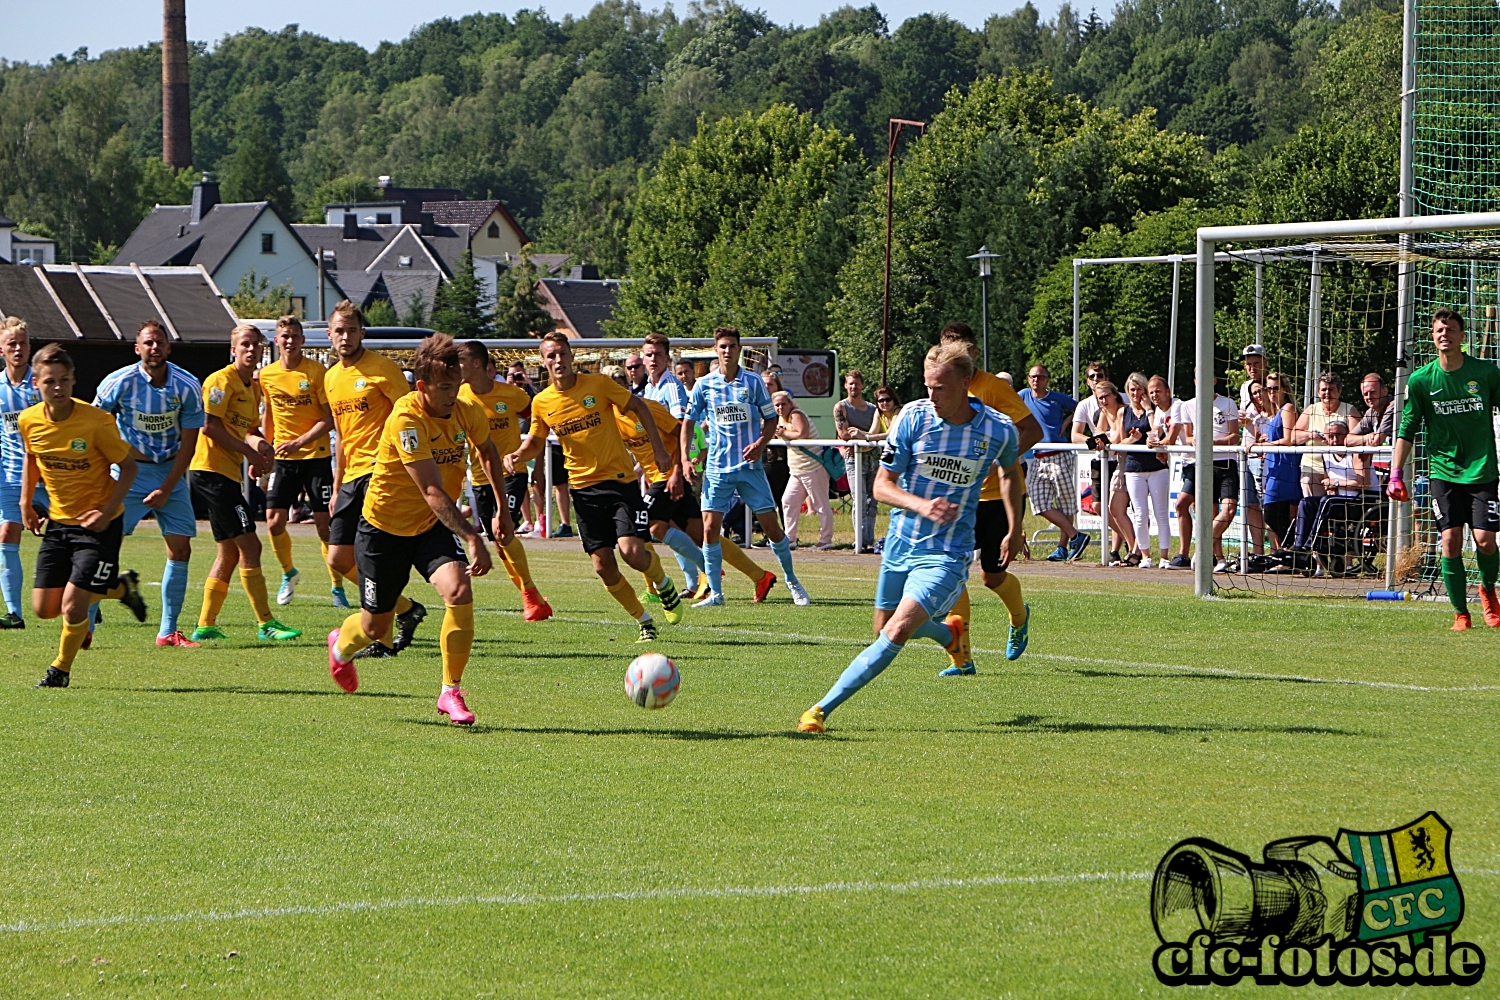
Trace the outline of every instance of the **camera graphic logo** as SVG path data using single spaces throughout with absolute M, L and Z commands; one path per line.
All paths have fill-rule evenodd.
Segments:
M 1485 970 L 1485 953 L 1475 944 L 1453 940 L 1464 913 L 1464 898 L 1450 860 L 1451 828 L 1433 811 L 1404 826 L 1380 832 L 1339 831 L 1336 838 L 1300 837 L 1272 841 L 1263 847 L 1261 862 L 1202 837 L 1183 840 L 1169 850 L 1158 865 L 1152 884 L 1152 920 L 1161 943 L 1152 957 L 1157 980 L 1167 985 L 1234 985 L 1248 975 L 1261 985 L 1433 985 L 1478 983 Z

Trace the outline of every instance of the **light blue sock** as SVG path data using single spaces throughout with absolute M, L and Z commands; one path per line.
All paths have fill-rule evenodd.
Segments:
M 930 618 L 913 632 L 913 637 L 929 639 L 946 648 L 952 641 L 952 630 L 945 624 Z
M 189 562 L 168 560 L 166 564 L 161 585 L 162 601 L 162 610 L 159 633 L 160 638 L 178 631 L 178 620 L 185 600 L 188 583 Z
M 703 550 L 705 566 L 705 571 L 708 577 L 710 589 L 713 594 L 722 594 L 722 548 L 720 542 L 713 542 L 704 544 Z
M 100 602 L 96 601 L 90 605 L 88 614 L 89 622 L 89 631 L 92 635 L 99 621 L 100 609 Z
M 689 535 L 681 529 L 670 525 L 662 540 L 672 549 L 682 570 L 689 590 L 696 587 L 699 573 L 704 570 L 704 559 L 702 551 L 692 541 Z
M 876 641 L 857 655 L 819 704 L 826 716 L 883 671 L 895 658 L 903 647 L 890 641 L 882 631 L 877 637 Z
M 784 536 L 780 541 L 771 543 L 771 547 L 779 562 L 783 571 L 783 580 L 788 583 L 798 583 L 793 567 L 791 546 L 789 540 Z
M 21 594 L 23 587 L 23 572 L 19 543 L 0 543 L 0 588 L 7 611 L 12 614 L 21 615 Z

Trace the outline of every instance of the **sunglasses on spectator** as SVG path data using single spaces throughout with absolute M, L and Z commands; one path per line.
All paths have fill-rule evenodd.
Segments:
M 629 364 L 625 365 L 627 370 L 637 370 L 641 368 L 643 364 L 637 363 L 635 364 Z
M 1095 381 L 1108 377 L 1104 372 L 1091 372 L 1086 375 L 1086 381 Z
M 894 403 L 894 399 L 890 397 L 877 397 L 876 401 L 878 404 L 889 403 Z

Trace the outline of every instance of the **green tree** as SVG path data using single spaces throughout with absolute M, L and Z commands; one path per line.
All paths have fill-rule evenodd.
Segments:
M 411 295 L 399 317 L 399 325 L 406 327 L 419 328 L 428 328 L 429 312 L 425 294 L 419 289 Z
M 538 291 L 539 277 L 537 270 L 530 260 L 530 246 L 523 249 L 520 262 L 514 263 L 499 279 L 494 317 L 494 327 L 497 335 L 504 338 L 522 338 L 542 335 L 555 329 L 555 323 Z
M 202 174 L 190 166 L 176 172 L 157 156 L 148 156 L 143 160 L 137 201 L 145 214 L 158 205 L 182 205 L 190 203 L 193 184 Z
M 846 231 L 853 190 L 862 185 L 862 167 L 851 138 L 815 124 L 812 115 L 778 104 L 758 116 L 747 114 L 702 126 L 691 145 L 671 148 L 641 190 L 630 229 L 627 259 L 632 279 L 622 290 L 613 331 L 635 337 L 654 330 L 673 336 L 696 336 L 718 324 L 736 324 L 746 335 L 777 335 L 788 345 L 817 346 L 825 340 L 824 308 L 847 245 Z
M 435 328 L 460 339 L 471 339 L 485 337 L 493 331 L 493 323 L 483 298 L 483 289 L 474 271 L 472 251 L 464 250 L 459 265 L 450 281 L 440 283 L 435 296 L 432 323 Z
M 289 311 L 292 289 L 288 282 L 271 287 L 268 277 L 258 277 L 253 268 L 240 278 L 237 290 L 230 298 L 231 308 L 240 319 L 274 319 Z
M 388 299 L 375 299 L 367 307 L 362 310 L 365 324 L 370 327 L 393 327 L 399 325 L 399 317 Z
M 325 219 L 325 206 L 330 204 L 381 201 L 381 194 L 373 180 L 358 174 L 347 174 L 332 179 L 318 186 L 304 204 L 301 218 L 304 223 L 322 223 Z
M 263 121 L 256 117 L 240 135 L 234 155 L 227 161 L 221 173 L 224 197 L 227 202 L 269 201 L 285 216 L 290 217 L 292 197 L 290 179 L 282 165 L 279 153 Z

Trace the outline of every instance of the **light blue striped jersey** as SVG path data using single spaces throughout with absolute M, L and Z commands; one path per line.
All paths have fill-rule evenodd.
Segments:
M 3 463 L 4 482 L 19 487 L 21 482 L 25 459 L 24 447 L 18 430 L 17 419 L 21 411 L 41 401 L 41 396 L 34 383 L 32 370 L 28 367 L 21 382 L 17 384 L 11 384 L 8 373 L 0 370 L 0 423 L 0 459 Z
M 137 364 L 112 372 L 99 385 L 93 405 L 115 415 L 119 430 L 126 443 L 152 462 L 170 461 L 180 450 L 183 429 L 203 428 L 205 420 L 201 383 L 189 372 L 168 362 L 166 382 L 159 388 L 153 385 L 141 364 Z
M 945 554 L 970 559 L 975 548 L 975 521 L 983 482 L 994 463 L 1006 468 L 1017 461 L 1019 434 L 1009 418 L 972 397 L 968 399 L 974 418 L 963 424 L 951 424 L 938 417 L 930 399 L 919 399 L 903 407 L 887 437 L 881 456 L 881 466 L 897 474 L 900 487 L 922 499 L 942 498 L 960 507 L 957 519 L 944 525 L 899 507 L 892 510 L 883 561 L 894 568 L 903 568 L 903 560 L 912 554 Z
M 708 439 L 708 455 L 705 473 L 711 475 L 727 474 L 747 467 L 759 467 L 760 463 L 745 461 L 744 452 L 761 437 L 763 421 L 777 416 L 768 391 L 760 377 L 741 367 L 733 381 L 726 381 L 718 370 L 697 380 L 690 396 L 688 420 L 705 422 Z
M 690 404 L 689 394 L 682 382 L 672 372 L 664 372 L 659 382 L 654 383 L 648 378 L 643 395 L 646 399 L 657 402 L 666 407 L 673 417 L 679 420 L 683 419 Z

